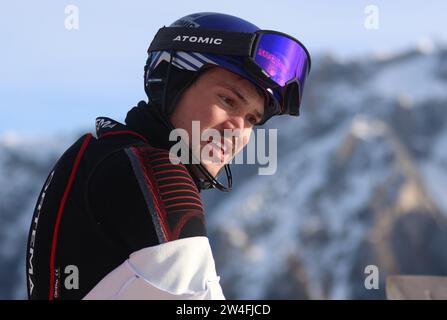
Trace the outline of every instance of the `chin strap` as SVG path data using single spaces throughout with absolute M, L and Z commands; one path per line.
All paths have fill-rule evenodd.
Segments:
M 192 161 L 189 163 L 198 163 L 196 164 L 191 164 L 187 165 L 191 170 L 195 177 L 198 183 L 200 189 L 212 189 L 214 188 L 224 192 L 228 192 L 232 190 L 232 175 L 229 163 L 224 165 L 227 181 L 227 186 L 226 186 L 215 178 L 202 164 L 201 162 L 197 160 L 192 152 L 191 148 L 188 149 L 192 158 L 198 161 Z M 173 52 L 171 49 L 170 54 L 170 59 L 168 67 L 164 81 L 164 86 L 162 100 L 162 117 L 166 126 L 171 130 L 175 129 L 169 119 L 168 114 L 167 116 L 168 106 L 166 105 L 167 97 L 167 90 L 170 73 L 173 59 Z
M 208 170 L 200 163 L 199 164 L 191 165 L 192 169 L 195 174 L 201 189 L 210 189 L 214 188 L 224 192 L 228 192 L 232 190 L 232 175 L 229 163 L 224 165 L 224 166 L 228 184 L 227 183 L 227 187 L 210 174 Z M 200 171 L 199 175 L 197 171 Z

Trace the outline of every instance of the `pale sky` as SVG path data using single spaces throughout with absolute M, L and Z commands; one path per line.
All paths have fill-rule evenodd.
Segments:
M 368 55 L 378 52 L 395 52 L 416 45 L 421 39 L 430 38 L 443 44 L 447 43 L 447 25 L 444 21 L 447 10 L 447 1 L 407 1 L 399 0 L 377 1 L 323 1 L 319 0 L 305 1 L 245 1 L 236 0 L 214 1 L 123 1 L 118 4 L 111 1 L 94 1 L 90 0 L 74 1 L 3 1 L 0 13 L 0 39 L 1 43 L 0 60 L 0 135 L 13 132 L 30 135 L 41 134 L 53 134 L 70 131 L 83 127 L 93 130 L 94 118 L 101 115 L 108 116 L 123 122 L 127 110 L 145 96 L 142 79 L 147 47 L 158 28 L 171 23 L 180 17 L 194 12 L 211 11 L 232 14 L 250 21 L 262 28 L 286 32 L 301 40 L 314 56 L 326 52 L 330 52 L 343 59 Z M 65 7 L 71 4 L 79 7 L 79 30 L 66 30 L 64 23 L 66 18 Z M 368 30 L 364 25 L 367 14 L 364 9 L 369 5 L 375 5 L 378 9 L 378 29 Z

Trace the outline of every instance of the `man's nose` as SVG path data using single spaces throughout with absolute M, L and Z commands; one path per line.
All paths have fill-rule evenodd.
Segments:
M 238 115 L 235 115 L 231 117 L 226 121 L 225 120 L 224 127 L 225 129 L 229 129 L 236 130 L 236 129 L 243 130 L 245 126 L 245 122 L 243 117 Z
M 247 133 L 245 129 L 245 122 L 243 118 L 239 116 L 232 116 L 234 117 L 227 119 L 224 123 L 222 128 L 230 130 L 230 134 L 233 146 L 233 151 L 238 152 L 242 148 L 248 143 Z M 224 134 L 225 136 L 225 129 Z

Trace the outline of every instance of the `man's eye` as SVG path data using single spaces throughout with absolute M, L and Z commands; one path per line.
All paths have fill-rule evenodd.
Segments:
M 226 104 L 232 107 L 234 107 L 234 102 L 231 98 L 224 96 L 220 96 L 220 97 L 224 102 Z
M 249 124 L 255 125 L 259 122 L 258 121 L 256 117 L 252 116 L 248 118 L 248 121 L 251 123 Z

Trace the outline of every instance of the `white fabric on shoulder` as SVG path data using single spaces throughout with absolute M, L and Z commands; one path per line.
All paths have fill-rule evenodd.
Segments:
M 215 264 L 208 238 L 204 236 L 195 236 L 167 242 L 156 246 L 148 247 L 132 253 L 126 261 L 103 278 L 83 299 L 212 299 L 221 300 L 225 299 L 219 282 L 220 278 L 216 273 Z

